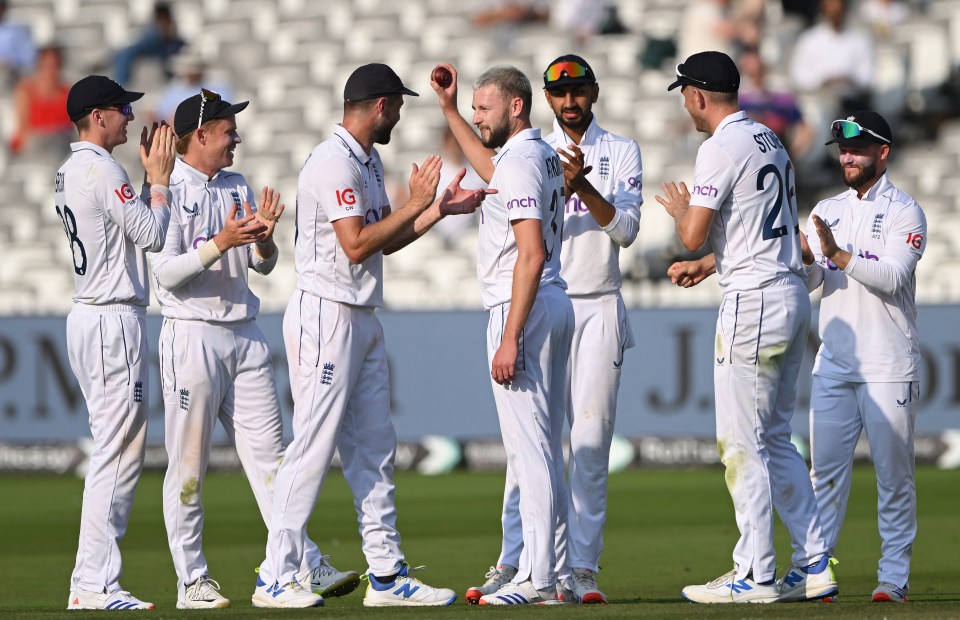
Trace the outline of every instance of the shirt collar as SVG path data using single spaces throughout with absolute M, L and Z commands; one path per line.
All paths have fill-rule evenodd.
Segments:
M 340 124 L 334 124 L 334 134 L 341 139 L 352 152 L 354 156 L 358 160 L 364 165 L 368 163 L 371 157 L 363 148 L 350 132 Z
M 507 141 L 496 155 L 492 159 L 495 165 L 496 165 L 505 153 L 509 150 L 509 146 L 513 143 L 525 140 L 536 140 L 541 138 L 541 130 L 538 128 L 528 128 L 519 132 L 509 139 Z
M 877 181 L 858 201 L 874 201 L 891 187 L 892 183 L 889 181 L 887 172 L 885 172 Z M 857 199 L 856 191 L 853 187 L 848 190 L 853 199 Z
M 593 114 L 591 121 L 578 146 L 583 145 L 594 145 L 605 131 L 597 124 L 596 114 Z M 555 135 L 563 139 L 564 144 L 570 144 L 570 136 L 564 130 L 559 121 L 555 118 L 553 122 L 553 130 Z
M 746 111 L 740 110 L 725 117 L 717 127 L 713 134 L 714 135 L 718 134 L 723 128 L 732 123 L 742 121 L 747 119 Z
M 179 157 L 175 163 L 175 170 L 190 184 L 204 184 L 215 181 L 223 171 L 218 171 L 211 177 L 195 168 Z
M 102 147 L 94 143 L 87 141 L 79 141 L 71 143 L 71 151 L 76 152 L 82 150 L 91 150 L 102 156 L 112 157 L 111 153 Z

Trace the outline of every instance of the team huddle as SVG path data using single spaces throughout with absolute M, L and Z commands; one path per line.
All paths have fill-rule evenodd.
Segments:
M 284 448 L 278 393 L 266 340 L 255 322 L 260 302 L 248 285 L 249 270 L 270 275 L 280 255 L 273 233 L 286 210 L 277 191 L 265 186 L 258 195 L 232 167 L 244 102 L 233 104 L 205 88 L 178 105 L 172 127 L 163 122 L 141 132 L 140 152 L 146 178 L 140 196 L 111 152 L 125 141 L 137 94 L 102 76 L 87 76 L 71 88 L 66 108 L 80 135 L 56 177 L 56 205 L 71 247 L 75 277 L 74 305 L 67 319 L 68 356 L 87 403 L 94 446 L 85 483 L 77 560 L 71 579 L 68 609 L 154 609 L 121 587 L 120 541 L 125 532 L 144 457 L 148 352 L 145 323 L 151 275 L 163 318 L 159 347 L 168 465 L 163 484 L 164 519 L 178 584 L 177 609 L 229 608 L 204 558 L 202 490 L 217 419 L 235 446 L 269 534 L 251 600 L 255 608 L 321 607 L 326 597 L 347 595 L 367 580 L 364 606 L 443 606 L 455 602 L 457 593 L 420 582 L 401 549 L 394 495 L 395 430 L 392 425 L 385 337 L 375 310 L 383 305 L 383 256 L 411 244 L 442 220 L 480 212 L 476 268 L 483 305 L 489 312 L 486 340 L 491 383 L 507 459 L 501 553 L 481 584 L 466 591 L 466 601 L 484 606 L 608 602 L 597 582 L 606 514 L 608 466 L 624 352 L 636 344 L 620 291 L 619 249 L 634 243 L 640 226 L 642 167 L 638 143 L 603 130 L 592 111 L 600 90 L 591 66 L 578 55 L 552 61 L 543 74 L 545 98 L 556 118 L 547 137 L 531 125 L 532 85 L 523 72 L 508 66 L 491 67 L 474 82 L 471 122 L 459 114 L 456 68 L 444 65 L 452 80 L 430 81 L 447 124 L 486 189 L 463 189 L 464 168 L 441 188 L 439 156 L 412 167 L 407 202 L 391 206 L 377 144 L 388 144 L 406 96 L 416 96 L 386 64 L 361 65 L 346 81 L 342 122 L 310 153 L 299 174 L 296 202 L 295 289 L 284 314 L 283 332 L 294 404 L 293 441 Z M 913 444 L 920 362 L 916 323 L 915 269 L 925 247 L 926 223 L 919 205 L 890 182 L 885 167 L 894 137 L 883 117 L 861 110 L 831 124 L 847 191 L 815 205 L 804 235 L 798 219 L 792 162 L 775 134 L 738 109 L 739 71 L 729 56 L 705 51 L 678 65 L 676 82 L 696 129 L 709 135 L 697 155 L 692 193 L 685 184 L 666 183 L 657 199 L 675 220 L 678 239 L 692 252 L 710 241 L 712 255 L 671 265 L 667 275 L 686 288 L 716 273 L 724 295 L 717 322 L 715 381 L 717 440 L 740 532 L 730 572 L 708 583 L 683 587 L 682 597 L 697 603 L 765 603 L 836 598 L 835 550 L 849 494 L 854 447 L 866 428 L 876 466 L 882 548 L 874 601 L 906 602 L 916 519 Z M 337 571 L 306 532 L 336 450 L 354 497 L 367 571 Z M 820 336 L 811 401 L 811 471 L 790 440 L 797 379 L 810 322 L 809 292 L 822 286 Z M 787 525 L 793 549 L 790 567 L 778 577 L 773 542 L 773 509 Z M 570 450 L 565 467 L 562 436 L 569 424 Z

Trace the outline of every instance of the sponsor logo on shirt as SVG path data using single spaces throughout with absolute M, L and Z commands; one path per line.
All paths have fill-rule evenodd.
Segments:
M 575 194 L 570 199 L 566 201 L 566 207 L 565 212 L 566 214 L 575 213 L 581 213 L 589 211 L 589 210 Z
M 706 196 L 714 198 L 718 196 L 718 189 L 711 185 L 694 185 L 693 192 L 694 195 L 699 195 Z
M 910 245 L 915 249 L 919 250 L 922 247 L 924 238 L 922 234 L 918 233 L 909 233 L 907 236 L 906 243 Z
M 632 176 L 633 177 L 628 177 L 627 182 L 630 188 L 635 189 L 639 189 L 641 186 L 641 182 L 640 177 Z
M 349 210 L 352 205 L 356 204 L 356 196 L 355 191 L 351 188 L 347 188 L 342 190 L 336 190 L 336 197 L 339 206 L 344 207 Z
M 196 201 L 191 209 L 186 206 L 187 205 L 182 205 L 183 210 L 187 213 L 190 218 L 197 216 L 199 209 L 198 203 Z
M 124 183 L 121 187 L 115 190 L 115 193 L 118 197 L 121 203 L 125 203 L 133 199 L 135 195 L 129 183 Z
M 506 206 L 508 210 L 516 208 L 538 208 L 538 201 L 533 197 L 526 197 L 524 198 L 515 198 L 507 201 Z

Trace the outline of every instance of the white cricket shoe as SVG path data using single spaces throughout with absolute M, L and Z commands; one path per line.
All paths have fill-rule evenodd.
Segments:
M 482 596 L 496 592 L 504 585 L 511 582 L 518 572 L 517 568 L 506 564 L 502 564 L 497 566 L 491 566 L 485 576 L 486 580 L 483 585 L 469 588 L 465 595 L 465 600 L 470 604 L 477 604 Z
M 778 580 L 781 602 L 798 602 L 815 600 L 838 595 L 839 590 L 832 566 L 839 562 L 834 558 L 825 555 L 819 562 L 806 567 L 793 567 L 788 570 L 782 579 Z
M 326 598 L 345 596 L 354 591 L 360 585 L 360 575 L 354 571 L 339 571 L 328 562 L 329 556 L 323 555 L 320 564 L 303 574 L 298 574 L 297 579 L 305 589 Z
M 67 609 L 72 610 L 151 610 L 155 609 L 155 605 L 150 602 L 141 601 L 126 590 L 120 590 L 109 594 L 105 592 L 98 593 L 85 591 L 75 588 L 70 592 Z
M 193 583 L 185 587 L 182 597 L 179 597 L 176 605 L 177 609 L 219 609 L 231 607 L 231 601 L 219 593 L 220 587 L 219 583 L 207 577 L 202 577 Z
M 584 568 L 574 568 L 572 571 L 573 591 L 576 601 L 583 604 L 604 604 L 608 602 L 604 594 L 599 590 L 596 579 L 596 573 L 590 569 Z
M 535 588 L 529 579 L 521 583 L 509 582 L 493 593 L 482 596 L 479 601 L 479 605 L 555 605 L 565 603 L 558 597 L 556 586 L 540 589 Z
M 881 582 L 873 592 L 872 597 L 872 602 L 890 602 L 903 603 L 907 602 L 908 586 L 901 588 L 889 582 Z
M 711 604 L 728 603 L 777 603 L 780 599 L 780 595 L 776 584 L 763 585 L 756 582 L 749 576 L 738 580 L 736 576 L 737 572 L 735 569 L 704 585 L 692 585 L 685 587 L 682 591 L 683 597 L 691 602 Z
M 405 561 L 394 580 L 388 583 L 383 583 L 370 573 L 366 574 L 363 578 L 368 581 L 363 605 L 367 607 L 410 606 L 443 606 L 452 604 L 457 598 L 453 590 L 445 588 L 437 588 L 427 585 L 415 578 L 409 576 L 410 570 L 419 570 L 426 567 L 422 566 L 411 569 Z
M 258 576 L 256 588 L 251 600 L 254 607 L 263 608 L 303 608 L 323 606 L 324 602 L 322 597 L 307 590 L 298 582 L 294 581 L 282 586 L 277 583 L 267 585 Z

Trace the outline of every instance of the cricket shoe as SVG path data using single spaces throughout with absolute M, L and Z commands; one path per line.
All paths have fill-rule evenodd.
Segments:
M 486 580 L 483 585 L 469 588 L 465 595 L 465 600 L 470 604 L 478 604 L 481 597 L 498 591 L 502 586 L 512 581 L 518 572 L 517 568 L 506 564 L 502 564 L 497 566 L 491 566 L 485 576 Z
M 251 600 L 254 607 L 263 608 L 303 608 L 323 606 L 324 602 L 322 597 L 313 593 L 306 589 L 296 580 L 282 586 L 276 582 L 270 585 L 263 582 L 258 576 L 256 588 Z
M 505 584 L 496 592 L 482 596 L 479 601 L 479 605 L 555 605 L 565 603 L 558 596 L 556 586 L 540 589 L 535 588 L 530 580 L 519 583 L 510 582 Z
M 779 599 L 779 592 L 775 583 L 761 584 L 753 580 L 751 574 L 741 579 L 736 579 L 737 571 L 735 569 L 704 585 L 692 585 L 685 587 L 682 591 L 682 596 L 692 602 L 709 604 L 732 603 L 776 603 Z
M 599 590 L 596 579 L 596 573 L 590 569 L 584 568 L 574 568 L 572 572 L 573 590 L 576 601 L 582 604 L 604 604 L 608 602 L 604 594 Z
M 207 577 L 202 577 L 193 583 L 185 587 L 183 595 L 179 597 L 176 605 L 177 609 L 218 609 L 231 607 L 231 601 L 219 593 L 220 587 L 219 583 Z
M 155 610 L 155 604 L 139 600 L 128 591 L 120 590 L 109 594 L 105 592 L 97 593 L 76 589 L 70 592 L 67 610 Z
M 411 570 L 422 570 L 425 565 L 411 569 L 405 561 L 399 571 L 390 582 L 384 582 L 368 572 L 362 579 L 369 581 L 363 602 L 364 607 L 415 606 L 444 606 L 452 604 L 457 598 L 453 590 L 446 588 L 436 588 L 428 585 L 408 575 Z
M 901 588 L 889 582 L 881 582 L 873 592 L 872 597 L 872 602 L 888 602 L 903 603 L 907 602 L 908 587 Z
M 566 577 L 559 580 L 556 587 L 557 597 L 562 603 L 579 603 L 573 589 L 572 577 Z
M 820 561 L 803 568 L 794 567 L 790 568 L 782 579 L 778 580 L 781 602 L 798 602 L 816 600 L 826 597 L 833 597 L 839 594 L 838 585 L 832 567 L 838 561 L 834 558 L 825 555 Z
M 328 562 L 329 556 L 324 555 L 321 559 L 320 564 L 310 570 L 298 575 L 297 579 L 305 589 L 325 598 L 338 597 L 347 595 L 354 591 L 360 584 L 360 575 L 354 571 L 339 571 Z

